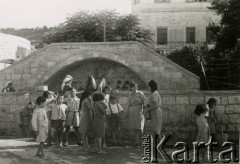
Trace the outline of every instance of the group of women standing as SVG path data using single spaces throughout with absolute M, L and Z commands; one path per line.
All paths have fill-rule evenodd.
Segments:
M 162 111 L 160 107 L 161 105 L 161 99 L 160 95 L 157 90 L 159 90 L 155 81 L 151 80 L 148 84 L 149 89 L 151 92 L 151 94 L 149 98 L 147 103 L 144 93 L 138 90 L 138 86 L 137 84 L 133 82 L 130 84 L 131 92 L 129 96 L 128 103 L 128 117 L 129 121 L 128 122 L 129 130 L 133 130 L 135 137 L 135 145 L 139 145 L 141 143 L 143 130 L 144 127 L 145 117 L 150 117 L 151 119 L 151 130 L 153 137 L 160 136 L 162 124 Z
M 73 127 L 76 133 L 77 139 L 77 144 L 80 144 L 80 133 L 82 138 L 83 150 L 89 150 L 88 137 L 93 134 L 95 138 L 95 145 L 96 149 L 100 152 L 102 147 L 105 147 L 106 143 L 105 138 L 105 132 L 107 127 L 112 127 L 111 125 L 107 125 L 108 123 L 106 117 L 108 115 L 107 113 L 113 114 L 117 111 L 117 113 L 123 110 L 121 106 L 121 110 L 117 109 L 114 113 L 109 107 L 120 106 L 115 103 L 111 104 L 113 102 L 109 101 L 109 97 L 118 97 L 118 96 L 110 94 L 111 89 L 109 86 L 105 86 L 100 92 L 96 90 L 97 89 L 91 86 L 95 83 L 93 76 L 88 78 L 86 89 L 82 92 L 78 92 L 70 85 L 73 80 L 71 76 L 67 75 L 63 82 L 60 94 L 64 95 L 66 104 L 68 108 L 66 114 L 65 127 L 66 125 L 66 142 L 62 145 L 67 146 L 68 144 L 68 138 L 70 127 Z M 129 94 L 127 107 L 128 127 L 129 131 L 133 132 L 135 140 L 134 145 L 139 146 L 142 144 L 142 136 L 144 128 L 145 118 L 150 116 L 151 120 L 151 129 L 153 136 L 157 136 L 161 133 L 162 121 L 162 112 L 160 107 L 161 103 L 161 99 L 159 94 L 157 90 L 158 88 L 156 82 L 152 80 L 147 84 L 151 92 L 151 96 L 149 97 L 148 101 L 143 92 L 138 90 L 138 86 L 137 83 L 133 82 L 130 83 L 130 87 L 131 93 Z M 76 96 L 78 93 L 82 93 L 80 99 Z M 109 123 L 115 125 L 116 121 Z M 118 126 L 113 128 L 118 129 Z M 50 116 L 48 120 L 51 120 Z M 51 127 L 49 124 L 49 130 Z M 119 125 L 119 121 L 117 124 Z
M 127 108 L 128 116 L 128 130 L 134 133 L 135 139 L 134 145 L 141 145 L 142 141 L 142 135 L 144 128 L 145 116 L 150 115 L 151 119 L 151 129 L 153 136 L 160 135 L 161 131 L 162 123 L 162 112 L 160 107 L 161 103 L 161 98 L 157 90 L 157 86 L 156 82 L 152 80 L 148 85 L 152 93 L 149 99 L 148 104 L 146 98 L 143 92 L 138 90 L 138 85 L 134 82 L 130 83 L 131 92 L 129 95 Z M 83 147 L 86 151 L 88 148 L 88 136 L 93 132 L 95 133 L 93 134 L 102 138 L 101 142 L 105 143 L 105 136 L 106 120 L 105 116 L 107 111 L 109 99 L 109 92 L 110 88 L 106 87 L 104 88 L 108 91 L 104 91 L 103 95 L 104 97 L 104 102 L 99 95 L 87 90 L 83 92 L 81 97 L 80 104 L 81 113 L 80 116 L 80 122 L 79 131 L 82 135 Z M 100 108 L 97 111 L 96 108 Z

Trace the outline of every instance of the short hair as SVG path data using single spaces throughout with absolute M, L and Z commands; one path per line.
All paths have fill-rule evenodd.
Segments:
M 103 94 L 104 92 L 105 94 L 106 90 L 111 90 L 111 87 L 107 85 L 107 87 L 106 85 L 103 89 Z
M 37 96 L 36 103 L 38 105 L 40 105 L 46 101 L 46 99 L 44 97 L 40 96 L 38 98 Z
M 113 95 L 110 95 L 109 100 L 112 101 L 117 99 L 117 97 Z
M 33 105 L 35 104 L 31 101 L 27 104 L 29 105 Z
M 101 93 L 96 93 L 98 94 L 94 94 L 93 97 L 93 101 L 95 102 L 99 101 L 103 101 L 105 98 L 103 94 Z
M 206 105 L 202 104 L 198 104 L 195 109 L 194 113 L 198 116 L 199 116 L 207 111 L 207 109 Z
M 59 94 L 57 97 L 57 99 L 61 97 L 65 97 L 64 96 L 63 94 Z
M 151 92 L 157 91 L 155 90 L 159 90 L 158 89 L 157 83 L 153 80 L 151 80 L 148 84 L 149 88 L 150 86 Z
M 210 98 L 207 103 L 209 106 L 210 106 L 217 103 L 217 100 L 214 98 Z
M 90 96 L 93 92 L 94 91 L 85 90 L 82 94 L 80 99 L 80 103 L 79 106 L 81 110 L 82 104 L 82 103 L 84 100 L 85 99 Z
M 48 91 L 44 91 L 43 93 L 43 97 L 46 98 L 48 98 L 50 94 Z
M 138 87 L 138 84 L 133 81 L 132 80 L 129 84 L 130 88 L 134 87 Z

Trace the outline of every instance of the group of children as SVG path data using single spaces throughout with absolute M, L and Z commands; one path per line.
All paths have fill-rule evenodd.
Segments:
M 36 133 L 37 136 L 36 141 L 40 143 L 36 156 L 43 157 L 44 155 L 43 150 L 43 146 L 46 140 L 51 145 L 51 137 L 55 136 L 54 137 L 56 146 L 59 147 L 64 146 L 68 146 L 70 128 L 72 127 L 75 131 L 76 136 L 78 145 L 81 145 L 80 137 L 82 140 L 83 150 L 89 150 L 88 141 L 89 135 L 93 133 L 94 139 L 94 150 L 99 153 L 104 153 L 102 150 L 103 144 L 105 143 L 106 129 L 109 129 L 112 134 L 114 143 L 116 143 L 116 134 L 118 137 L 118 141 L 121 142 L 121 135 L 120 131 L 121 123 L 121 119 L 119 115 L 123 109 L 121 105 L 117 103 L 117 97 L 113 95 L 109 95 L 110 91 L 110 87 L 107 86 L 103 89 L 104 93 L 97 93 L 89 91 L 84 91 L 81 96 L 81 101 L 77 96 L 77 91 L 73 88 L 69 88 L 69 96 L 63 95 L 64 94 L 54 95 L 53 93 L 46 91 L 44 92 L 43 96 L 39 96 L 36 100 L 36 108 L 33 113 L 32 120 L 31 119 L 33 129 Z M 63 138 L 64 128 L 65 130 L 65 141 L 63 144 Z

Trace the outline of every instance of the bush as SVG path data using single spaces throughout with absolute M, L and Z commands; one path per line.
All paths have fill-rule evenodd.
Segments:
M 181 66 L 193 73 L 199 76 L 200 76 L 202 71 L 201 70 L 201 66 L 200 61 L 203 60 L 202 53 L 202 51 L 197 48 L 193 45 L 187 45 L 181 48 L 178 48 L 170 52 L 170 54 L 166 57 Z

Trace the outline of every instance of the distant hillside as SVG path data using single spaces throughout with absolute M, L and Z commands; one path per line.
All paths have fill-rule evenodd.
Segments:
M 47 28 L 49 27 L 43 26 L 41 29 L 40 27 L 34 28 L 30 28 L 16 29 L 12 28 L 0 29 L 1 32 L 7 34 L 9 34 L 25 38 L 29 40 L 34 44 L 36 45 L 36 47 L 37 49 L 39 45 L 40 47 L 38 48 L 41 48 L 43 37 L 45 35 L 53 29 L 53 27 Z

